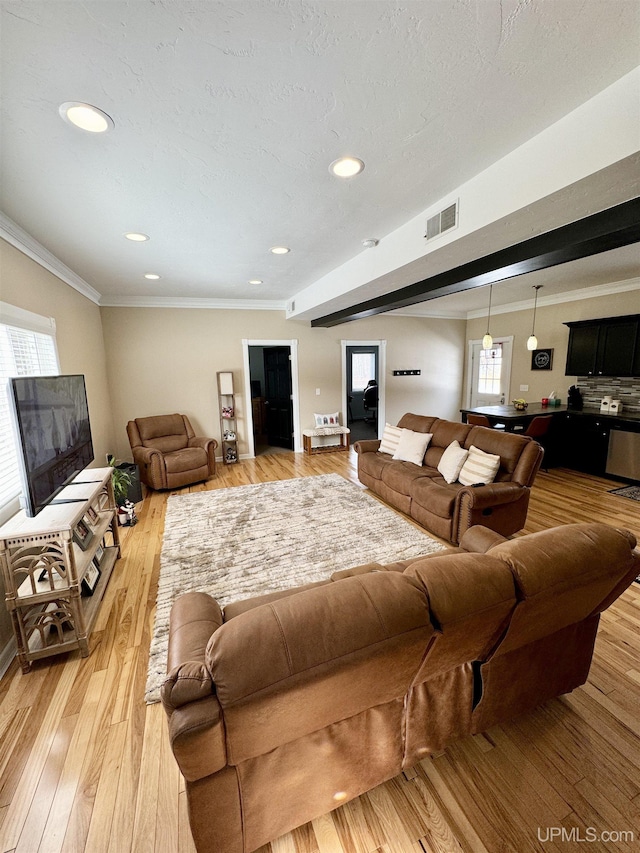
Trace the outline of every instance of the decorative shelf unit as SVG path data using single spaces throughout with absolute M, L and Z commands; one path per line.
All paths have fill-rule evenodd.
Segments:
M 84 469 L 34 518 L 21 511 L 0 528 L 0 566 L 4 583 L 6 605 L 11 615 L 22 670 L 29 673 L 31 661 L 76 649 L 85 657 L 89 655 L 89 638 L 120 550 L 111 468 Z
M 222 459 L 225 464 L 235 464 L 238 460 L 238 446 L 235 398 L 232 372 L 217 372 L 217 378 L 221 428 L 221 439 Z

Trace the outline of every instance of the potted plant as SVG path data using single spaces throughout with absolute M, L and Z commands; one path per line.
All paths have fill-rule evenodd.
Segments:
M 137 521 L 134 505 L 128 498 L 129 488 L 132 482 L 130 474 L 126 467 L 121 465 L 113 456 L 109 456 L 109 464 L 112 468 L 112 480 L 115 500 L 118 507 L 118 523 L 122 526 L 133 526 Z

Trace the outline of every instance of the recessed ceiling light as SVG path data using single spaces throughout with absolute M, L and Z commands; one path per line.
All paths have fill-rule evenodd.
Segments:
M 160 275 L 153 273 L 146 273 L 148 274 L 144 274 L 145 279 L 152 280 L 158 280 L 162 277 Z
M 368 238 L 363 240 L 362 241 L 362 245 L 366 248 L 372 248 L 377 246 L 379 242 L 379 240 L 374 238 Z
M 263 280 L 257 279 L 252 279 L 248 281 L 249 284 L 254 285 L 259 285 L 263 283 Z
M 131 241 L 138 242 L 144 242 L 150 239 L 148 235 L 142 233 L 134 232 L 128 232 L 124 234 L 125 238 Z
M 329 171 L 336 176 L 345 178 L 354 176 L 363 171 L 365 165 L 363 161 L 358 158 L 352 157 L 342 157 L 331 163 L 329 167 Z
M 291 251 L 290 248 L 281 246 L 275 246 L 270 248 L 270 252 L 274 254 L 281 255 L 287 254 Z
M 86 103 L 76 102 L 65 102 L 59 108 L 59 113 L 64 120 L 83 130 L 94 133 L 102 133 L 114 128 L 114 123 L 111 117 L 98 108 Z

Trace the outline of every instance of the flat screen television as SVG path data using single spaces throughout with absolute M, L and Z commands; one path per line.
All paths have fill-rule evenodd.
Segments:
M 35 376 L 12 378 L 10 384 L 18 441 L 21 451 L 24 503 L 24 510 L 29 517 L 34 516 L 55 499 L 64 486 L 93 461 L 94 457 L 84 375 L 60 375 L 56 376 Z

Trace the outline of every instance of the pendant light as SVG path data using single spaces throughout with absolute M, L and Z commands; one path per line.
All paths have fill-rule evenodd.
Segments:
M 493 345 L 493 340 L 491 335 L 489 331 L 490 317 L 491 310 L 492 290 L 492 285 L 490 285 L 490 292 L 488 313 L 487 322 L 487 331 L 482 340 L 482 345 L 483 349 L 491 349 Z
M 543 285 L 534 285 L 533 288 L 535 292 L 534 308 L 533 319 L 532 332 L 527 341 L 527 350 L 532 351 L 538 348 L 538 341 L 535 335 L 535 324 L 537 304 L 538 291 Z

